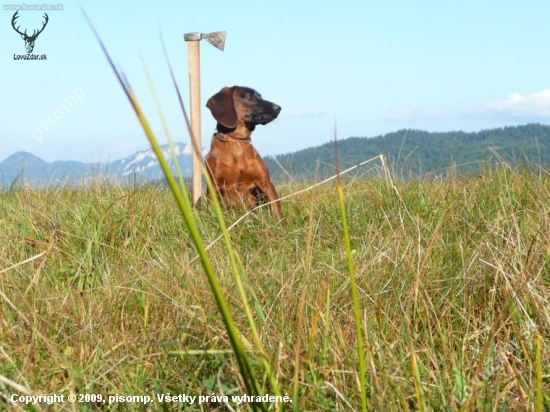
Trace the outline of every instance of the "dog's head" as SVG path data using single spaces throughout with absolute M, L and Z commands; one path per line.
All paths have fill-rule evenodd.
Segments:
M 246 87 L 235 86 L 231 87 L 225 87 L 209 99 L 206 105 L 210 110 L 213 116 L 218 123 L 229 129 L 235 128 L 240 124 L 245 124 L 252 131 L 257 124 L 265 125 L 276 119 L 281 110 L 281 107 L 273 103 L 263 99 L 259 93 L 253 89 Z

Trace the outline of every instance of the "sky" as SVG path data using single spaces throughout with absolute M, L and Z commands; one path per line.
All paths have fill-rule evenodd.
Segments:
M 162 49 L 161 32 L 187 108 L 189 104 L 187 48 L 183 33 L 226 31 L 226 44 L 223 52 L 201 41 L 201 92 L 202 146 L 208 149 L 215 122 L 205 105 L 208 98 L 225 86 L 241 85 L 255 88 L 265 98 L 283 107 L 279 118 L 265 126 L 258 126 L 253 134 L 253 144 L 262 155 L 284 154 L 332 141 L 336 123 L 338 139 L 357 136 L 372 137 L 408 128 L 432 131 L 477 130 L 536 122 L 550 125 L 550 35 L 548 31 L 550 1 L 463 0 L 459 1 L 281 0 L 270 2 L 254 0 L 225 1 L 219 0 L 139 1 L 97 0 L 65 1 L 2 0 L 0 11 L 0 161 L 19 150 L 25 150 L 48 161 L 61 160 L 100 161 L 117 160 L 149 146 L 132 109 L 82 13 L 83 8 L 95 26 L 116 64 L 125 72 L 160 142 L 167 140 L 142 63 L 148 66 L 174 141 L 190 142 Z M 27 54 L 24 41 L 11 25 L 16 5 L 61 5 L 63 10 L 47 10 L 48 24 L 36 39 L 33 55 L 46 55 L 46 60 L 23 60 L 17 57 Z M 20 10 L 16 25 L 29 34 L 43 26 L 44 10 Z

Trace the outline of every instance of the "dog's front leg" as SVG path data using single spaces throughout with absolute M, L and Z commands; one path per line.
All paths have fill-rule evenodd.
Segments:
M 269 203 L 271 203 L 275 216 L 279 222 L 282 218 L 282 209 L 281 204 L 279 200 L 279 197 L 274 186 L 272 182 L 264 180 L 262 181 L 256 182 L 257 186 L 265 195 L 265 200 Z

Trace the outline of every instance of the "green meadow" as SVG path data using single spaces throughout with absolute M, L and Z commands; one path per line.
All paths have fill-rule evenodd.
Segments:
M 284 219 L 277 223 L 267 206 L 247 215 L 218 240 L 226 228 L 246 212 L 238 209 L 221 209 L 221 219 L 214 204 L 190 209 L 197 231 L 192 235 L 171 189 L 152 186 L 131 188 L 96 185 L 83 188 L 18 189 L 0 192 L 0 410 L 286 410 L 309 411 L 342 410 L 403 411 L 542 411 L 550 409 L 549 297 L 550 293 L 550 179 L 546 171 L 532 171 L 503 165 L 486 167 L 479 175 L 433 180 L 390 180 L 385 177 L 344 178 L 315 187 L 291 182 L 277 185 L 283 200 Z M 78 401 L 27 406 L 11 401 L 13 395 L 76 394 Z M 278 396 L 286 401 L 251 402 L 242 396 Z M 127 396 L 151 396 L 150 404 L 125 400 Z M 196 396 L 167 403 L 167 396 Z M 198 257 L 198 240 L 206 250 Z M 109 405 L 108 395 L 117 399 Z

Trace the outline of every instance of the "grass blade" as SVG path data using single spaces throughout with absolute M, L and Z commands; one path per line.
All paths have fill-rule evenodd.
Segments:
M 158 143 L 130 86 L 124 76 L 114 65 L 99 35 L 86 14 L 84 13 L 103 51 L 129 100 L 148 139 L 157 157 L 182 215 L 184 219 L 200 258 L 202 266 L 206 274 L 233 348 L 245 386 L 249 394 L 257 395 L 261 394 L 247 355 L 243 347 L 240 337 L 233 320 L 211 262 L 208 256 L 197 225 L 194 218 L 191 203 L 184 187 L 180 189 L 165 159 Z M 265 409 L 263 403 L 260 408 Z
M 214 206 L 215 211 L 222 234 L 227 252 L 230 260 L 230 264 L 240 297 L 242 303 L 257 347 L 262 353 L 262 363 L 268 375 L 273 391 L 276 396 L 281 396 L 281 392 L 278 386 L 277 380 L 268 361 L 269 356 L 266 351 L 261 341 L 259 332 L 256 326 L 250 305 L 248 301 L 247 293 L 244 288 L 240 268 L 244 271 L 243 265 L 238 263 L 238 256 L 234 251 L 225 219 L 212 182 L 204 164 L 201 169 L 205 179 L 210 198 Z M 183 115 L 190 135 L 194 134 L 193 133 L 187 112 L 169 60 L 163 40 L 161 35 L 161 40 L 166 60 L 170 71 L 173 84 L 177 93 Z M 261 309 L 258 309 L 259 315 L 262 319 Z M 254 299 L 255 297 L 254 292 L 250 291 Z M 197 141 L 196 139 L 190 139 L 193 143 Z M 196 151 L 201 148 L 195 148 Z M 209 249 L 206 246 L 205 250 Z
M 340 207 L 343 230 L 350 282 L 350 286 L 356 327 L 357 351 L 359 362 L 359 372 L 361 395 L 361 408 L 363 412 L 367 411 L 366 374 L 363 344 L 363 335 L 362 326 L 357 289 L 352 250 L 347 219 L 343 188 L 339 173 L 339 162 L 336 123 L 334 132 L 335 138 L 335 158 L 337 174 L 337 190 L 339 203 Z

